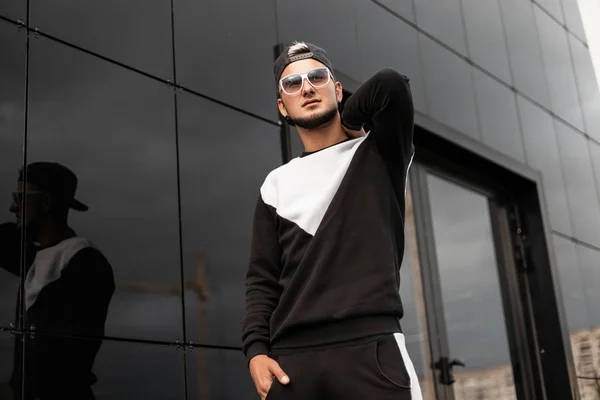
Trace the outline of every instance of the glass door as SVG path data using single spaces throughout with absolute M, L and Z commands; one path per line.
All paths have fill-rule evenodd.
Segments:
M 518 288 L 511 276 L 512 262 L 508 223 L 498 222 L 508 218 L 494 193 L 480 188 L 474 188 L 422 166 L 414 165 L 411 172 L 411 190 L 407 192 L 406 229 L 406 251 L 403 265 L 401 293 L 407 312 L 402 324 L 423 388 L 424 399 L 489 400 L 507 400 L 527 398 L 522 370 L 526 364 L 521 355 L 526 345 L 520 341 L 517 331 L 520 316 Z

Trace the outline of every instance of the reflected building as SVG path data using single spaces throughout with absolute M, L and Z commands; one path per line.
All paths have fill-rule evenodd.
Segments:
M 508 400 L 517 400 L 514 388 L 513 374 L 511 366 L 507 365 L 493 368 L 489 368 L 470 372 L 461 372 L 456 374 L 455 395 L 455 400 L 481 400 L 485 399 Z
M 456 382 L 454 383 L 456 400 L 481 400 L 485 399 L 504 400 L 516 400 L 511 365 L 502 365 L 490 368 L 484 368 L 466 372 L 455 373 Z M 598 378 L 598 381 L 593 379 L 579 379 L 578 384 L 582 400 L 600 400 L 600 327 L 589 330 L 582 330 L 571 333 L 570 338 L 577 377 L 583 377 Z M 425 386 L 431 383 L 423 380 L 420 383 Z
M 596 400 L 600 399 L 600 328 L 596 328 L 589 330 L 582 330 L 571 333 L 571 343 L 575 365 L 575 369 L 577 376 L 595 378 L 599 380 L 587 379 L 581 379 L 578 381 L 582 400 Z

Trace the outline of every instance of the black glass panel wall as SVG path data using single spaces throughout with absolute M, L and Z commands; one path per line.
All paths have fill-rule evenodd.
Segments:
M 586 35 L 583 21 L 582 20 L 582 14 L 583 10 L 580 9 L 580 3 L 577 1 L 563 1 L 559 3 L 562 5 L 566 25 L 568 30 L 580 40 L 582 41 L 586 41 Z
M 140 343 L 130 343 L 104 340 L 95 364 L 94 373 L 97 377 L 97 382 L 93 387 L 98 400 L 106 399 L 117 400 L 141 399 L 160 400 L 183 400 L 185 396 L 184 369 L 184 349 L 169 345 L 152 345 Z
M 26 0 L 5 0 L 0 3 L 0 16 L 6 17 L 16 21 L 16 20 L 20 20 L 24 21 L 26 17 Z
M 550 94 L 545 74 L 539 72 L 544 70 L 543 57 L 532 2 L 520 0 L 503 0 L 499 2 L 502 13 L 502 17 L 513 81 L 518 91 L 523 93 L 550 110 L 551 106 Z
M 197 348 L 186 353 L 187 393 L 188 400 L 218 400 L 222 399 L 255 400 L 258 396 L 248 370 L 248 361 L 240 350 L 225 350 L 209 348 Z
M 32 291 L 26 302 L 28 321 L 39 332 L 91 336 L 111 336 L 164 341 L 183 339 L 182 332 L 176 151 L 173 91 L 168 85 L 41 36 L 32 41 L 30 50 L 29 114 L 28 123 L 28 160 L 37 190 L 52 194 L 40 198 L 40 218 L 33 239 L 38 242 L 35 268 L 29 271 L 28 278 Z M 59 323 L 46 316 L 52 311 L 46 301 L 57 301 L 66 308 Z M 43 232 L 63 232 L 65 211 L 69 211 L 66 220 L 76 236 L 55 244 L 55 237 L 70 237 L 73 233 L 57 236 Z M 74 186 L 63 167 L 67 168 L 79 179 L 74 198 L 90 208 L 85 212 L 72 196 Z M 47 266 L 52 273 L 45 274 L 38 265 Z M 51 163 L 31 166 L 33 162 Z
M 12 389 L 10 384 L 13 368 L 13 359 L 14 339 L 9 332 L 4 328 L 0 327 L 0 399 L 12 400 L 13 398 Z
M 573 227 L 573 236 L 579 240 L 597 247 L 600 246 L 600 210 L 598 204 L 596 184 L 587 140 L 584 136 L 562 123 L 555 120 L 554 124 L 557 137 L 557 141 L 568 201 Z
M 40 398 L 44 398 L 44 394 L 61 395 L 61 397 L 45 397 L 49 398 L 90 399 L 90 392 L 99 400 L 116 400 L 143 399 L 158 400 L 183 400 L 185 395 L 183 351 L 174 346 L 124 342 L 119 341 L 46 336 L 37 333 L 33 338 L 28 339 L 26 351 L 36 358 L 27 357 L 25 387 L 29 390 L 35 389 Z M 92 370 L 77 368 L 81 361 L 81 354 L 99 348 Z M 66 349 L 76 346 L 80 352 L 75 355 Z M 45 352 L 36 351 L 43 348 Z
M 328 53 L 335 69 L 340 71 L 354 80 L 359 81 L 361 76 L 361 58 L 359 54 L 355 30 L 360 17 L 356 13 L 356 9 L 350 0 L 309 0 L 301 2 L 282 0 L 277 0 L 277 16 L 279 41 L 286 44 L 296 41 L 304 41 L 313 43 L 325 49 Z
M 550 18 L 554 19 L 560 24 L 564 23 L 564 19 L 561 5 L 562 1 L 550 0 L 534 0 L 534 3 L 542 10 L 548 14 Z
M 525 154 L 523 148 L 523 141 L 521 136 L 515 98 L 515 94 L 508 88 L 486 74 L 475 68 L 471 68 L 474 82 L 476 100 L 482 139 L 484 143 L 512 158 L 523 162 L 525 159 Z
M 462 0 L 462 6 L 467 36 L 467 41 L 469 48 L 470 56 L 474 62 L 498 78 L 507 83 L 512 84 L 503 27 L 502 19 L 498 0 Z
M 415 22 L 414 0 L 407 1 L 385 0 L 366 0 L 377 4 L 382 5 L 387 8 L 391 11 L 408 20 Z
M 567 36 L 565 29 L 538 7 L 534 6 L 535 19 L 538 28 L 547 80 L 552 103 L 552 110 L 559 116 L 580 130 L 584 130 L 583 118 L 579 101 L 574 70 L 572 65 Z M 550 3 L 559 3 L 554 1 Z
M 30 1 L 30 24 L 45 33 L 145 72 L 167 79 L 172 79 L 172 43 L 171 6 L 169 1 L 147 2 L 143 0 L 124 1 L 114 0 L 107 0 L 100 2 L 92 0 L 50 0 L 46 1 Z
M 467 48 L 465 30 L 461 8 L 461 0 L 450 0 L 442 2 L 434 0 L 414 0 L 417 25 L 426 32 L 452 49 L 460 54 L 467 55 Z
M 17 227 L 17 210 L 13 201 L 14 196 L 19 203 L 20 196 L 16 196 L 18 175 L 19 170 L 22 166 L 23 158 L 24 120 L 25 68 L 26 62 L 25 55 L 26 34 L 24 30 L 18 29 L 17 25 L 0 21 L 0 48 L 2 48 L 2 62 L 0 62 L 0 126 L 0 158 L 2 162 L 0 168 L 0 327 L 9 327 L 15 320 L 19 284 L 20 254 L 20 233 Z
M 572 58 L 573 63 L 577 80 L 577 84 L 586 131 L 586 133 L 597 141 L 600 140 L 600 113 L 597 112 L 600 108 L 600 93 L 597 79 L 591 57 L 589 48 L 573 36 L 569 34 L 569 41 Z
M 360 81 L 366 81 L 381 68 L 392 68 L 407 76 L 410 80 L 411 90 L 416 109 L 424 113 L 427 111 L 424 86 L 422 76 L 422 68 L 420 63 L 417 31 L 401 19 L 376 3 L 368 0 L 354 0 L 357 15 L 360 15 L 360 22 L 356 26 L 359 51 L 362 59 Z M 406 4 L 410 7 L 411 1 L 397 3 Z
M 477 116 L 473 81 L 471 74 L 472 67 L 462 59 L 423 34 L 419 34 L 419 38 L 423 68 L 423 77 L 428 103 L 429 116 L 469 136 L 480 139 Z
M 206 1 L 184 0 L 175 0 L 176 64 L 178 84 L 202 94 L 274 121 L 278 119 L 275 92 L 276 86 L 273 74 L 273 50 L 276 43 L 276 19 L 274 1 L 256 0 L 245 1 L 233 0 L 212 0 Z
M 236 347 L 241 347 L 241 327 L 245 303 L 245 277 L 249 256 L 254 209 L 262 183 L 269 172 L 281 164 L 279 127 L 188 93 L 178 95 L 179 138 L 184 271 L 187 336 L 190 341 Z
M 557 140 L 552 116 L 546 111 L 518 95 L 517 101 L 522 129 L 525 153 L 527 154 L 527 163 L 532 167 L 540 171 L 543 177 L 543 184 L 542 188 L 545 195 L 546 206 L 549 216 L 550 227 L 554 230 L 569 236 L 573 235 L 571 218 L 565 186 L 565 179 L 562 172 Z

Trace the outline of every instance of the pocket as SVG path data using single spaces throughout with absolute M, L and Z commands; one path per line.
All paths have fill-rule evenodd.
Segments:
M 275 391 L 277 387 L 279 384 L 278 379 L 274 377 L 272 384 L 265 398 L 265 400 L 271 400 L 276 399 L 276 396 Z
M 411 385 L 411 379 L 409 374 L 403 357 L 399 347 L 402 344 L 398 343 L 394 335 L 390 335 L 376 341 L 375 350 L 375 361 L 380 377 L 398 387 L 410 389 Z

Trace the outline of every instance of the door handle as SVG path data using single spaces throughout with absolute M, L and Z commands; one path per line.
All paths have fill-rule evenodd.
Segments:
M 439 370 L 440 372 L 439 380 L 441 384 L 448 385 L 452 385 L 455 381 L 452 368 L 456 366 L 465 367 L 466 365 L 463 360 L 455 359 L 450 359 L 447 357 L 441 357 L 437 362 L 433 364 L 433 368 Z
M 465 362 L 462 360 L 457 359 L 453 359 L 449 361 L 449 367 L 451 368 L 455 366 L 464 367 L 466 366 Z

